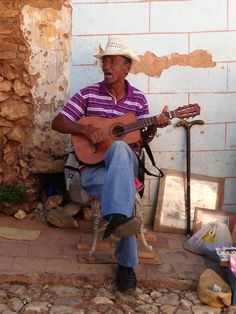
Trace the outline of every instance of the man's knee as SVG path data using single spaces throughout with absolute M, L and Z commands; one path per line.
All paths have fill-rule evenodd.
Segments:
M 123 141 L 119 140 L 114 142 L 113 143 L 107 152 L 105 156 L 105 162 L 108 163 L 112 160 L 116 160 L 114 161 L 118 164 L 121 163 L 125 164 L 130 162 L 135 164 L 138 163 L 137 159 L 134 153 L 128 144 L 127 144 Z
M 110 148 L 112 150 L 125 151 L 129 152 L 127 151 L 131 151 L 131 149 L 127 143 L 121 140 L 116 140 L 118 141 L 114 141 Z

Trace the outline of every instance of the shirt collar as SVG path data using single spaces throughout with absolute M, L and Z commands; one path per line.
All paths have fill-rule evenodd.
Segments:
M 130 97 L 132 97 L 133 96 L 134 88 L 132 85 L 131 86 L 127 80 L 126 79 L 127 88 L 128 86 L 127 91 L 127 95 L 125 96 Z M 99 83 L 100 85 L 100 92 L 106 94 L 108 93 L 108 91 L 105 81 L 103 81 Z

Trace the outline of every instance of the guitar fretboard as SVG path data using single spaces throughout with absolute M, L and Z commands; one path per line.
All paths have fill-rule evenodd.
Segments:
M 135 122 L 128 124 L 127 125 L 122 127 L 122 129 L 120 129 L 120 135 L 123 134 L 127 134 L 127 133 L 148 127 L 152 125 L 157 125 L 157 122 L 158 116 L 153 116 L 151 117 L 140 119 Z M 175 110 L 167 112 L 163 113 L 170 119 L 174 118 L 175 116 Z
M 138 128 L 136 129 L 141 129 L 152 125 L 156 125 L 157 123 L 157 117 L 155 116 L 151 117 L 150 117 L 137 120 L 137 121 Z
M 158 116 L 154 116 L 137 120 L 137 128 L 132 130 L 135 130 L 140 129 L 153 125 L 157 125 L 157 123 L 158 117 L 162 115 L 162 114 Z M 170 119 L 172 119 L 176 116 L 175 111 L 176 110 L 173 110 L 168 112 L 162 113 L 165 115 Z

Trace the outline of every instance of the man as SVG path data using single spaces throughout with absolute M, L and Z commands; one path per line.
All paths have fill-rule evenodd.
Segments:
M 116 245 L 115 254 L 118 264 L 116 278 L 116 283 L 117 289 L 124 292 L 135 289 L 137 282 L 134 268 L 138 263 L 136 238 L 135 235 L 139 229 L 141 224 L 140 218 L 133 216 L 136 190 L 135 183 L 135 178 L 137 177 L 139 165 L 137 156 L 140 147 L 140 143 L 136 143 L 129 146 L 125 141 L 119 140 L 115 140 L 107 150 L 105 154 L 103 163 L 96 165 L 83 165 L 81 173 L 81 185 L 85 188 L 88 193 L 101 201 L 102 216 L 109 221 L 103 237 L 105 239 L 113 238 L 117 240 Z M 140 61 L 138 56 L 132 51 L 118 38 L 110 38 L 105 49 L 105 51 L 96 56 L 102 63 L 102 68 L 104 75 L 104 81 L 85 88 L 75 94 L 52 121 L 52 129 L 64 133 L 83 136 L 87 138 L 92 145 L 100 145 L 105 139 L 105 134 L 100 126 L 83 125 L 76 122 L 84 116 L 98 116 L 108 118 L 118 117 L 129 112 L 133 113 L 137 119 L 148 117 L 149 111 L 146 99 L 143 93 L 128 83 L 126 77 L 130 70 L 132 65 Z M 158 127 L 164 127 L 171 123 L 165 115 L 160 115 L 157 121 L 157 125 L 152 126 L 142 133 L 147 135 Z M 167 110 L 166 106 L 163 111 Z

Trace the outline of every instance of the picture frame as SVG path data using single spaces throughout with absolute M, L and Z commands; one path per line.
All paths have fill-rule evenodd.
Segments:
M 185 233 L 187 225 L 186 210 L 186 172 L 167 169 L 161 169 L 164 174 L 164 178 L 161 179 L 159 185 L 159 190 L 153 226 L 154 231 L 178 233 Z M 190 186 L 191 206 L 191 230 L 193 230 L 194 216 L 195 208 L 205 208 L 214 210 L 221 209 L 224 190 L 224 178 L 213 177 L 197 174 L 191 174 Z
M 232 232 L 234 225 L 236 222 L 236 215 L 232 213 L 224 211 L 219 210 L 215 210 L 203 208 L 199 208 L 197 206 L 195 209 L 193 233 L 197 232 L 204 224 L 216 222 L 221 222 L 226 224 L 231 232 Z

